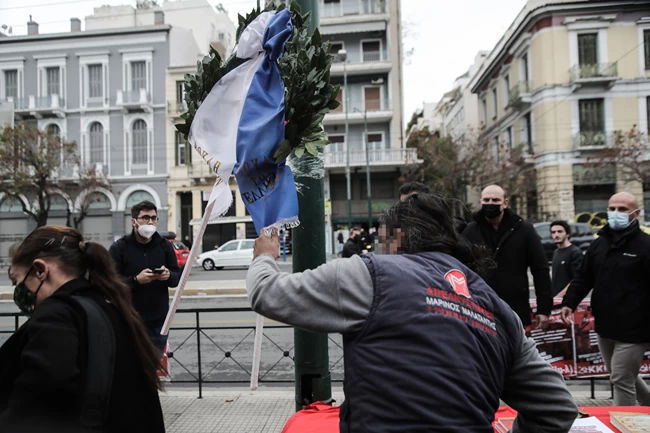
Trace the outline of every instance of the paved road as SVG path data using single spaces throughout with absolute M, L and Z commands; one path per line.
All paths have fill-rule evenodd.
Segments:
M 210 380 L 248 383 L 250 379 L 249 373 L 251 369 L 256 315 L 251 312 L 222 312 L 218 313 L 201 313 L 199 319 L 203 330 L 200 334 L 202 375 L 206 380 Z M 189 329 L 173 329 L 170 333 L 170 349 L 174 355 L 174 360 L 171 364 L 171 372 L 174 380 L 191 380 L 198 375 L 198 342 L 196 330 L 196 313 L 178 313 L 173 323 L 173 328 L 191 328 Z M 292 382 L 294 377 L 293 360 L 293 329 L 282 325 L 279 329 L 265 328 L 260 373 L 266 380 Z M 181 308 L 223 308 L 248 307 L 248 301 L 243 297 L 182 300 Z M 333 379 L 342 379 L 343 373 L 342 350 L 338 345 L 342 345 L 340 335 L 331 335 L 330 348 L 330 362 Z M 0 317 L 0 344 L 4 343 L 14 329 L 15 318 Z M 17 312 L 17 307 L 11 302 L 1 302 L 0 313 Z M 267 326 L 281 326 L 281 324 L 266 319 Z M 22 317 L 20 323 L 25 322 Z
M 192 269 L 189 279 L 189 281 L 211 281 L 216 279 L 223 280 L 245 280 L 247 269 L 245 268 L 227 268 L 222 270 L 206 271 L 199 267 L 196 267 Z M 0 269 L 0 287 L 11 285 L 7 273 L 7 268 Z M 281 258 L 278 263 L 282 271 L 291 272 L 291 264 L 282 262 Z

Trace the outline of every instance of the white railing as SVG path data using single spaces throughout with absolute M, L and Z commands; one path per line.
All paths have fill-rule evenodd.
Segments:
M 391 110 L 391 100 L 387 98 L 383 99 L 364 99 L 366 100 L 351 99 L 348 101 L 349 105 L 348 110 L 348 114 L 349 114 L 367 111 L 368 113 L 373 112 L 380 111 Z M 344 113 L 345 111 L 344 102 L 335 109 L 330 111 L 332 113 Z
M 358 166 L 366 164 L 366 157 L 370 165 L 400 165 L 413 164 L 417 162 L 417 150 L 412 148 L 389 148 L 387 149 L 369 149 L 367 157 L 365 150 L 350 150 L 350 165 Z M 346 166 L 347 155 L 345 151 L 338 151 L 327 153 L 326 149 L 325 158 L 325 166 Z
M 138 90 L 131 90 L 127 91 L 119 90 L 117 92 L 117 97 L 116 101 L 117 105 L 132 104 L 147 104 L 151 102 L 151 98 L 150 93 L 146 91 L 147 90 L 142 88 Z
M 358 3 L 357 0 L 341 0 L 341 2 L 331 3 L 322 3 L 321 5 L 320 14 L 322 18 L 335 17 L 339 17 L 351 15 L 357 15 L 380 14 L 385 12 L 385 8 L 386 0 L 362 0 Z

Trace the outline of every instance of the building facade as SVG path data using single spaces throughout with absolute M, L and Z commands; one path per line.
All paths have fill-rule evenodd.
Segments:
M 573 219 L 576 215 L 606 210 L 608 198 L 617 191 L 630 191 L 641 200 L 644 186 L 636 182 L 626 183 L 617 176 L 618 169 L 614 164 L 606 175 L 592 176 L 585 165 L 599 152 L 611 145 L 615 131 L 627 131 L 636 126 L 645 134 L 648 130 L 648 100 L 650 93 L 650 16 L 647 5 L 632 1 L 552 1 L 530 0 L 520 13 L 487 59 L 483 68 L 470 84 L 472 91 L 478 95 L 480 120 L 486 125 L 480 139 L 496 158 L 503 149 L 521 145 L 528 152 L 537 187 L 522 198 L 522 208 L 529 208 L 522 216 L 539 220 L 558 218 Z M 523 200 L 535 200 L 536 206 L 524 206 Z
M 417 162 L 416 150 L 405 148 L 402 86 L 401 8 L 399 0 L 321 0 L 320 31 L 324 39 L 332 43 L 332 54 L 336 55 L 340 50 L 345 50 L 347 57 L 345 62 L 338 56 L 332 67 L 331 75 L 333 84 L 341 84 L 339 99 L 341 106 L 327 115 L 323 122 L 331 143 L 326 150 L 325 166 L 326 170 L 325 187 L 326 199 L 331 201 L 331 212 L 326 221 L 330 238 L 333 231 L 348 224 L 348 210 L 346 176 L 346 147 L 350 146 L 351 200 L 351 218 L 354 225 L 367 227 L 371 219 L 374 225 L 381 211 L 391 205 L 398 199 L 399 179 L 406 165 Z M 367 187 L 366 168 L 366 147 L 370 169 L 370 192 Z M 368 198 L 370 194 L 372 199 L 369 212 Z M 348 133 L 345 127 L 346 115 L 348 120 Z M 367 124 L 367 135 L 363 134 Z
M 87 218 L 82 223 L 81 229 L 87 239 L 110 245 L 115 238 L 130 230 L 130 207 L 143 199 L 151 200 L 158 206 L 161 222 L 166 226 L 167 190 L 165 135 L 165 69 L 169 62 L 169 40 L 170 26 L 164 24 L 164 15 L 158 14 L 156 23 L 142 27 L 105 30 L 81 31 L 80 19 L 72 19 L 70 32 L 55 34 L 39 34 L 37 22 L 29 22 L 28 36 L 0 37 L 0 100 L 12 102 L 16 121 L 25 121 L 42 129 L 52 131 L 66 140 L 76 142 L 84 165 L 95 165 L 99 173 L 107 178 L 112 186 L 110 190 L 80 191 L 75 189 L 76 173 L 62 170 L 59 180 L 59 195 L 54 198 L 49 224 L 65 224 L 68 211 L 78 214 L 83 197 L 88 194 L 96 195 Z M 20 203 L 8 198 L 0 203 L 0 256 L 6 256 L 7 247 L 16 240 L 21 240 L 34 226 L 24 217 Z M 35 204 L 28 190 L 21 198 L 29 208 Z

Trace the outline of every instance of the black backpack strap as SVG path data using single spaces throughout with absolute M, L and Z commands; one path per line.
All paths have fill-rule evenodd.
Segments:
M 87 429 L 93 431 L 102 430 L 106 423 L 113 379 L 115 356 L 115 338 L 112 325 L 106 313 L 93 300 L 79 296 L 70 297 L 79 303 L 85 312 L 87 319 L 87 328 L 88 346 L 86 380 L 86 385 L 80 419 L 82 425 Z

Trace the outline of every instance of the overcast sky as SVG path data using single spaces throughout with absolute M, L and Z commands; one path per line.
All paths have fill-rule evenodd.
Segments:
M 403 23 L 407 33 L 404 43 L 406 50 L 413 49 L 413 55 L 405 59 L 404 78 L 404 114 L 407 122 L 414 110 L 421 107 L 423 102 L 437 102 L 445 91 L 450 90 L 455 78 L 465 72 L 472 62 L 476 53 L 481 50 L 491 50 L 524 5 L 526 0 L 402 0 Z M 26 34 L 29 15 L 40 25 L 39 32 L 44 33 L 68 31 L 70 17 L 82 18 L 93 13 L 93 7 L 104 5 L 135 4 L 135 0 L 0 0 L 0 25 L 13 26 L 13 34 Z M 249 12 L 256 4 L 256 0 L 208 0 L 213 4 L 222 3 L 235 23 L 237 14 Z

